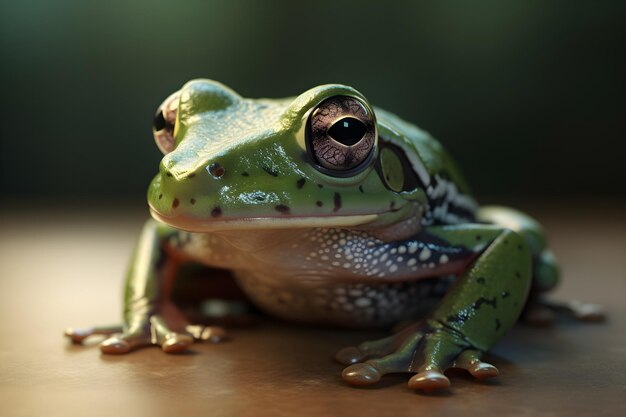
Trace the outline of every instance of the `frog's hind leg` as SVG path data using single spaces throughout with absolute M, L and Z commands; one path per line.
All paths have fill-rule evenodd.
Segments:
M 560 270 L 557 262 L 553 254 L 547 247 L 546 235 L 540 224 L 529 216 L 519 211 L 510 208 L 497 206 L 487 206 L 480 208 L 476 218 L 481 222 L 493 224 L 505 227 L 516 232 L 522 236 L 531 251 L 533 259 L 531 292 L 525 309 L 522 316 L 525 321 L 537 325 L 548 325 L 552 323 L 558 314 L 564 314 L 581 321 L 597 322 L 605 319 L 604 309 L 599 305 L 584 303 L 578 301 L 560 302 L 545 300 L 545 294 L 554 289 L 558 284 L 560 277 Z
M 406 372 L 415 374 L 409 381 L 409 388 L 429 391 L 449 387 L 450 381 L 444 374 L 447 369 L 454 368 L 465 369 L 478 379 L 498 376 L 498 370 L 492 365 L 481 361 L 481 353 L 487 350 L 513 326 L 522 310 L 529 291 L 531 278 L 531 254 L 522 237 L 511 230 L 497 226 L 478 224 L 465 224 L 453 226 L 432 226 L 426 229 L 424 238 L 430 236 L 438 239 L 439 244 L 468 251 L 465 262 L 456 265 L 458 277 L 430 317 L 404 329 L 389 338 L 345 349 L 337 355 L 337 359 L 347 364 L 354 363 L 343 370 L 342 376 L 347 382 L 357 385 L 374 384 L 385 374 Z

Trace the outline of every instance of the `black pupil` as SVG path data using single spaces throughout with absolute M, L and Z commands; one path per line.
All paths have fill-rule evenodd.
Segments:
M 347 146 L 351 146 L 357 143 L 364 135 L 367 129 L 366 125 L 356 118 L 347 117 L 342 119 L 341 119 L 332 125 L 328 131 L 328 134 L 335 140 Z
M 166 127 L 167 123 L 161 111 L 160 112 L 159 110 L 155 116 L 153 123 L 154 128 L 156 131 L 160 131 Z

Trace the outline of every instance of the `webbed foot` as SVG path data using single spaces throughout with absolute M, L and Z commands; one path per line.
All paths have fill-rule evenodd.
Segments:
M 497 376 L 499 372 L 495 366 L 481 361 L 482 352 L 472 347 L 459 333 L 433 321 L 429 321 L 409 326 L 398 333 L 383 339 L 365 342 L 359 345 L 345 348 L 337 353 L 336 360 L 349 366 L 342 371 L 342 378 L 353 385 L 367 385 L 377 383 L 385 374 L 396 373 L 415 373 L 408 382 L 409 388 L 430 391 L 448 388 L 451 382 L 444 374 L 447 369 L 456 368 L 465 369 L 478 380 Z
M 104 340 L 100 345 L 100 349 L 103 353 L 110 354 L 123 354 L 144 346 L 157 345 L 166 353 L 176 353 L 185 350 L 192 344 L 194 340 L 191 334 L 187 333 L 185 326 L 177 325 L 168 321 L 164 315 L 160 314 L 154 314 L 136 324 L 124 329 L 121 333 L 117 333 Z
M 136 317 L 132 324 L 128 326 L 108 326 L 79 329 L 68 328 L 64 334 L 70 338 L 72 342 L 80 344 L 87 338 L 93 335 L 101 335 L 108 336 L 100 345 L 100 350 L 106 354 L 124 354 L 141 347 L 155 345 L 160 346 L 165 353 L 175 353 L 185 350 L 196 340 L 201 341 L 220 342 L 225 338 L 226 334 L 223 328 L 216 326 L 190 325 L 173 306 L 162 306 L 159 313 L 147 314 Z

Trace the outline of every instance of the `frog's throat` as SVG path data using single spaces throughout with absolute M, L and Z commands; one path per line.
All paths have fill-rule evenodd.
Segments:
M 327 216 L 279 217 L 247 218 L 230 219 L 226 220 L 202 219 L 194 219 L 183 216 L 167 217 L 150 208 L 150 212 L 153 218 L 161 222 L 169 225 L 175 228 L 191 232 L 205 232 L 237 230 L 280 229 L 303 228 L 320 228 L 353 227 L 359 226 L 371 223 L 375 221 L 379 218 L 378 214 L 353 215 L 339 216 Z

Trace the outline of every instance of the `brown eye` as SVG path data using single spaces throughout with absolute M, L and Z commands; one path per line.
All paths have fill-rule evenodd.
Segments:
M 158 108 L 153 121 L 153 127 L 152 127 L 154 138 L 160 150 L 165 154 L 171 152 L 174 148 L 174 131 L 177 114 L 178 106 L 179 92 L 175 92 L 166 99 Z
M 374 147 L 376 136 L 375 124 L 373 114 L 362 102 L 355 98 L 347 96 L 335 96 L 325 100 L 316 107 L 311 114 L 307 126 L 307 148 L 314 161 L 321 167 L 329 170 L 336 174 L 344 173 L 353 169 L 368 160 Z

